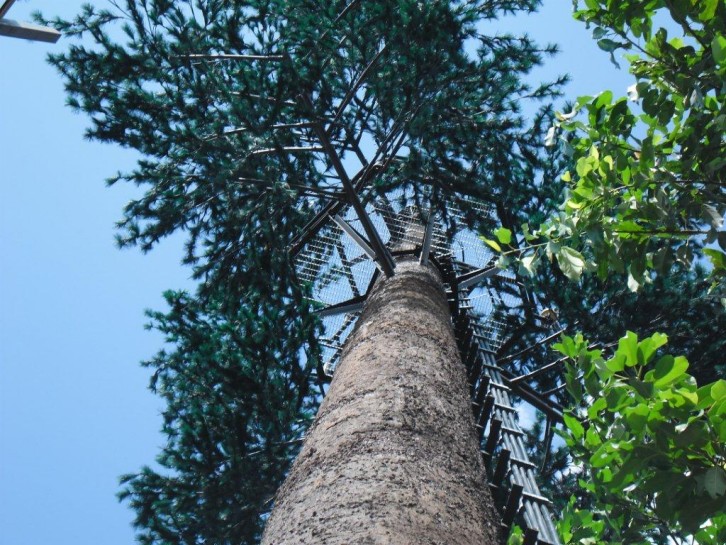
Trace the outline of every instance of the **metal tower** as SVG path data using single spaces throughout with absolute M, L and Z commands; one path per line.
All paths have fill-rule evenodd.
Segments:
M 527 403 L 547 416 L 546 441 L 549 447 L 554 426 L 562 420 L 562 409 L 550 396 L 539 393 L 528 381 L 548 369 L 538 370 L 525 376 L 515 376 L 507 370 L 507 362 L 525 354 L 503 355 L 517 326 L 536 316 L 534 304 L 515 275 L 496 266 L 497 258 L 468 226 L 470 217 L 497 219 L 493 205 L 471 199 L 452 199 L 427 207 L 416 204 L 414 196 L 401 191 L 375 196 L 360 188 L 367 204 L 338 206 L 321 212 L 291 246 L 299 281 L 310 284 L 313 299 L 325 327 L 324 357 L 319 376 L 328 378 L 333 375 L 343 345 L 353 328 L 373 284 L 380 274 L 395 275 L 394 256 L 415 254 L 422 263 L 431 262 L 439 269 L 445 282 L 462 361 L 466 367 L 471 390 L 472 409 L 480 435 L 481 453 L 488 471 L 490 486 L 501 512 L 503 524 L 509 529 L 515 521 L 525 527 L 525 543 L 554 545 L 560 543 L 552 521 L 551 502 L 540 493 L 535 477 L 537 469 L 526 452 L 518 419 L 517 400 Z M 364 232 L 376 234 L 367 237 Z
M 507 529 L 516 522 L 525 527 L 525 544 L 559 545 L 552 519 L 551 504 L 540 492 L 535 477 L 537 469 L 528 457 L 518 419 L 520 400 L 546 415 L 545 443 L 548 451 L 554 428 L 562 419 L 562 409 L 554 398 L 560 386 L 547 392 L 538 392 L 532 381 L 545 372 L 556 370 L 557 362 L 516 377 L 507 364 L 526 356 L 532 347 L 509 353 L 523 325 L 540 327 L 540 345 L 556 336 L 550 324 L 542 323 L 535 303 L 515 274 L 497 267 L 497 257 L 483 244 L 473 226 L 505 224 L 506 202 L 466 196 L 452 176 L 435 185 L 424 168 L 411 179 L 399 168 L 411 151 L 408 147 L 409 129 L 422 108 L 429 106 L 441 90 L 433 84 L 399 103 L 381 104 L 376 86 L 388 84 L 382 67 L 401 45 L 399 37 L 369 36 L 366 47 L 349 57 L 340 45 L 351 39 L 351 29 L 335 32 L 363 2 L 351 0 L 316 40 L 338 43 L 329 53 L 316 44 L 307 50 L 254 54 L 203 53 L 181 56 L 177 60 L 209 75 L 214 85 L 229 84 L 228 97 L 243 97 L 252 104 L 269 104 L 275 113 L 254 126 L 228 127 L 214 138 L 232 138 L 243 133 L 255 135 L 255 143 L 241 159 L 240 174 L 250 165 L 248 176 L 238 174 L 237 182 L 255 185 L 283 185 L 301 199 L 301 204 L 315 216 L 289 247 L 299 282 L 307 284 L 324 326 L 324 360 L 317 371 L 322 395 L 334 371 L 343 346 L 378 275 L 395 276 L 395 256 L 411 254 L 438 267 L 448 291 L 452 321 L 471 389 L 471 405 L 480 435 L 480 452 L 488 469 L 489 483 Z M 236 87 L 231 70 L 219 69 L 229 63 L 244 63 L 272 81 L 295 80 L 293 95 L 261 96 Z M 314 166 L 319 179 L 306 182 L 292 166 L 280 179 L 259 179 L 255 169 L 265 157 L 273 157 L 288 166 L 305 156 Z M 323 68 L 314 81 L 302 75 L 307 59 L 320 55 Z M 334 88 L 325 85 L 326 76 L 338 83 Z

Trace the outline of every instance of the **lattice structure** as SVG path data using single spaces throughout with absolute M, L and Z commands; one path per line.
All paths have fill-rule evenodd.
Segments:
M 454 319 L 462 360 L 466 365 L 471 388 L 472 406 L 483 447 L 482 452 L 487 469 L 491 489 L 502 513 L 503 524 L 509 528 L 516 519 L 526 530 L 524 543 L 529 544 L 554 545 L 560 543 L 552 519 L 551 502 L 541 495 L 536 479 L 536 467 L 530 460 L 524 444 L 524 433 L 518 423 L 518 412 L 513 403 L 518 389 L 506 376 L 506 372 L 497 363 L 496 352 L 491 349 L 488 329 L 474 311 L 474 307 L 466 290 L 451 294 L 458 305 L 454 305 Z M 554 405 L 537 407 L 547 412 L 549 418 L 561 419 L 561 409 Z
M 515 405 L 517 399 L 525 400 L 547 415 L 549 436 L 553 424 L 562 420 L 561 407 L 529 386 L 524 377 L 514 377 L 499 365 L 498 355 L 516 329 L 532 311 L 526 292 L 513 273 L 496 268 L 494 255 L 468 226 L 466 214 L 474 213 L 484 218 L 494 216 L 493 207 L 485 203 L 469 200 L 462 204 L 444 202 L 438 208 L 421 209 L 404 192 L 369 200 L 364 210 L 386 249 L 393 254 L 417 254 L 423 261 L 429 257 L 441 270 L 449 296 L 458 345 L 471 387 L 472 407 L 480 434 L 481 450 L 489 475 L 490 487 L 501 511 L 503 524 L 509 529 L 515 521 L 525 528 L 525 544 L 558 545 L 559 541 L 552 520 L 551 503 L 541 495 L 535 478 L 536 470 L 526 451 Z M 321 343 L 324 349 L 324 371 L 328 376 L 334 373 L 343 345 L 353 328 L 376 277 L 384 271 L 376 253 L 361 233 L 361 221 L 353 207 L 346 207 L 319 228 L 316 234 L 308 238 L 294 259 L 299 279 L 310 284 L 313 302 L 319 306 L 325 332 Z
M 357 318 L 366 294 L 379 270 L 371 257 L 341 226 L 343 222 L 329 221 L 314 237 L 310 238 L 295 258 L 295 265 L 299 280 L 311 284 L 313 302 L 329 310 L 321 312 L 325 333 L 322 342 L 324 350 L 324 368 L 327 374 L 333 373 L 340 351 Z M 467 226 L 468 214 L 477 214 L 481 217 L 491 217 L 494 213 L 491 206 L 483 202 L 470 200 L 466 202 L 467 210 L 463 212 L 462 205 L 451 202 L 440 208 L 441 212 L 434 211 L 433 218 L 429 219 L 431 212 L 410 204 L 410 198 L 400 192 L 389 197 L 379 197 L 366 204 L 366 212 L 386 247 L 392 252 L 413 251 L 421 248 L 427 224 L 431 227 L 430 253 L 440 259 L 451 259 L 471 271 L 491 269 L 496 258 Z M 484 321 L 493 345 L 501 346 L 506 335 L 506 323 L 496 316 L 496 310 L 506 305 L 504 295 L 492 285 L 481 285 L 473 297 L 477 302 L 477 313 L 488 318 Z M 358 233 L 362 231 L 361 222 L 352 207 L 347 207 L 337 216 Z M 342 312 L 334 312 L 340 302 L 351 302 Z M 501 279 L 509 279 L 508 273 L 500 272 Z
M 309 285 L 312 303 L 317 306 L 324 325 L 323 360 L 318 372 L 319 381 L 334 373 L 343 346 L 353 328 L 377 275 L 395 275 L 395 253 L 417 254 L 423 264 L 433 262 L 440 268 L 447 284 L 462 358 L 469 370 L 474 411 L 481 430 L 482 449 L 507 527 L 519 516 L 527 528 L 526 543 L 557 544 L 546 501 L 538 496 L 533 471 L 524 451 L 512 396 L 517 396 L 548 415 L 547 441 L 562 412 L 546 391 L 543 395 L 527 384 L 540 370 L 516 378 L 498 365 L 515 356 L 499 357 L 510 345 L 514 332 L 536 313 L 527 294 L 514 276 L 496 267 L 496 258 L 468 226 L 502 222 L 495 204 L 466 199 L 461 194 L 489 189 L 478 183 L 479 161 L 491 151 L 487 147 L 474 154 L 416 154 L 415 120 L 440 95 L 448 79 L 421 86 L 398 101 L 389 99 L 398 89 L 388 87 L 393 75 L 382 67 L 410 46 L 384 26 L 377 34 L 366 33 L 365 47 L 352 47 L 351 40 L 364 21 L 348 26 L 352 15 L 366 3 L 352 0 L 332 19 L 324 19 L 317 37 L 301 48 L 276 48 L 273 54 L 261 55 L 199 53 L 185 58 L 210 74 L 212 81 L 227 81 L 234 93 L 251 104 L 274 103 L 273 116 L 252 116 L 240 126 L 228 126 L 219 137 L 230 138 L 243 133 L 256 135 L 241 164 L 275 155 L 283 166 L 303 162 L 305 168 L 291 174 L 288 167 L 271 169 L 270 179 L 262 179 L 256 166 L 238 182 L 268 186 L 283 183 L 315 210 L 315 216 L 292 243 L 290 249 L 299 281 Z M 215 72 L 215 67 L 228 63 L 251 63 L 271 82 L 295 81 L 295 86 L 275 85 L 266 97 L 235 86 L 237 79 L 230 71 Z M 483 131 L 479 73 L 455 79 L 455 97 L 472 97 L 470 122 Z M 415 195 L 404 190 L 374 193 L 373 187 L 416 187 Z M 428 67 L 424 72 L 412 74 L 412 82 L 429 81 Z M 461 182 L 461 173 L 468 173 L 467 185 Z M 326 51 L 331 40 L 338 45 Z

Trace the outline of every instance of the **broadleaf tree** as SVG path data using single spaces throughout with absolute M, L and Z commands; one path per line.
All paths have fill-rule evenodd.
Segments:
M 616 64 L 621 51 L 633 52 L 626 57 L 636 81 L 626 95 L 615 99 L 612 91 L 578 99 L 574 107 L 561 114 L 543 142 L 571 156 L 571 168 L 561 177 L 568 187 L 559 211 L 547 222 L 523 225 L 524 248 L 502 247 L 504 264 L 513 255 L 522 273 L 538 275 L 540 285 L 557 285 L 549 263 L 556 263 L 561 275 L 574 282 L 569 289 L 549 289 L 553 299 L 559 299 L 563 320 L 572 328 L 583 327 L 591 339 L 565 337 L 558 347 L 569 360 L 567 390 L 575 402 L 566 421 L 566 438 L 580 476 L 578 498 L 565 512 L 560 530 L 566 543 L 666 543 L 679 542 L 722 543 L 726 526 L 720 509 L 724 495 L 723 427 L 721 333 L 723 320 L 724 236 L 724 20 L 724 2 L 662 1 L 615 3 L 589 0 L 573 2 L 576 18 L 593 27 L 593 36 Z M 691 376 L 685 373 L 689 361 L 665 354 L 653 361 L 656 349 L 665 343 L 666 335 L 654 332 L 660 329 L 674 334 L 677 347 L 699 361 Z M 601 336 L 609 328 L 614 335 L 630 329 L 629 322 L 641 330 L 643 341 L 632 330 L 618 341 Z M 577 311 L 580 297 L 593 314 Z M 655 21 L 672 21 L 666 28 L 658 28 Z M 596 286 L 602 286 L 610 296 L 604 298 Z M 625 286 L 637 295 L 625 297 Z M 709 272 L 706 285 L 702 265 Z
M 525 235 L 531 245 L 528 261 L 546 256 L 555 259 L 565 273 L 575 280 L 587 269 L 604 279 L 613 271 L 627 275 L 630 289 L 635 291 L 651 280 L 653 274 L 668 274 L 674 263 L 687 267 L 700 260 L 710 263 L 714 297 L 723 291 L 726 239 L 723 229 L 725 171 L 724 79 L 726 75 L 726 7 L 723 2 L 670 1 L 666 0 L 621 2 L 617 5 L 597 0 L 584 2 L 574 1 L 575 17 L 592 27 L 597 44 L 613 56 L 624 51 L 635 82 L 625 95 L 618 96 L 608 89 L 595 97 L 579 97 L 570 113 L 557 114 L 559 120 L 550 130 L 546 144 L 560 147 L 572 157 L 572 168 L 562 176 L 569 189 L 560 213 Z M 656 16 L 672 22 L 668 27 L 657 27 Z
M 574 403 L 570 413 L 565 415 L 566 429 L 563 435 L 575 459 L 580 461 L 580 484 L 596 500 L 590 509 L 581 509 L 574 500 L 564 512 L 560 527 L 565 543 L 681 543 L 720 544 L 726 537 L 726 516 L 722 510 L 726 492 L 726 425 L 726 380 L 721 379 L 700 387 L 688 372 L 687 358 L 658 351 L 667 343 L 667 336 L 660 333 L 641 339 L 634 332 L 626 332 L 611 357 L 604 357 L 602 349 L 592 349 L 581 335 L 565 336 L 554 347 L 568 358 L 566 378 Z
M 387 161 L 363 163 L 361 170 L 380 191 L 407 186 L 419 197 L 468 195 L 499 200 L 516 208 L 533 207 L 533 198 L 517 188 L 538 179 L 544 166 L 541 142 L 550 120 L 546 103 L 557 95 L 564 78 L 532 88 L 522 78 L 556 48 L 541 48 L 525 37 L 480 34 L 475 23 L 507 13 L 533 11 L 538 0 L 443 2 L 385 1 L 311 2 L 300 0 L 202 1 L 128 0 L 100 8 L 86 6 L 74 20 L 45 20 L 78 43 L 49 58 L 65 79 L 70 105 L 90 116 L 89 138 L 137 150 L 141 156 L 134 170 L 114 176 L 109 182 L 138 184 L 141 195 L 130 202 L 119 225 L 119 244 L 149 250 L 174 232 L 186 235 L 186 261 L 200 285 L 197 294 L 169 293 L 169 312 L 152 314 L 151 326 L 165 333 L 172 347 L 146 363 L 154 372 L 152 385 L 167 402 L 163 430 L 168 440 L 158 459 L 160 467 L 125 476 L 122 496 L 135 508 L 140 540 L 146 543 L 257 542 L 269 505 L 269 493 L 280 482 L 298 440 L 317 404 L 317 323 L 304 298 L 306 287 L 296 282 L 286 249 L 308 219 L 339 189 L 327 183 L 331 162 L 313 143 L 310 121 L 334 121 L 329 137 L 340 156 L 351 157 L 351 142 L 366 140 L 385 149 Z M 519 109 L 524 100 L 546 101 L 543 109 L 528 122 Z M 363 85 L 349 96 L 353 82 L 365 76 Z

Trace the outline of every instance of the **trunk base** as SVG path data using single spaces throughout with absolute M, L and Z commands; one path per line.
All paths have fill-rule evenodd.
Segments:
M 377 283 L 343 352 L 328 393 L 307 436 L 302 449 L 278 495 L 262 541 L 263 545 L 328 544 L 484 545 L 498 543 L 499 519 L 487 487 L 471 410 L 465 371 L 455 342 L 446 298 L 437 272 L 410 259 L 397 263 L 396 276 Z

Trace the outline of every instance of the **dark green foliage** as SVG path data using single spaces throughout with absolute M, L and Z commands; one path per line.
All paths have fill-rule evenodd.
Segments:
M 159 469 L 145 467 L 138 473 L 122 477 L 121 499 L 127 499 L 136 511 L 136 523 L 142 543 L 254 543 L 260 538 L 262 522 L 259 515 L 269 509 L 273 495 L 297 449 L 308 420 L 314 413 L 316 399 L 312 391 L 312 364 L 304 365 L 299 361 L 300 343 L 279 333 L 303 328 L 294 302 L 278 302 L 278 312 L 266 308 L 266 302 L 250 300 L 236 312 L 226 310 L 226 302 L 209 298 L 202 304 L 184 292 L 168 292 L 164 295 L 171 309 L 166 313 L 149 313 L 152 327 L 163 333 L 173 350 L 160 352 L 144 364 L 154 371 L 150 388 L 166 401 L 163 430 L 167 440 L 157 460 Z
M 197 274 L 231 273 L 238 266 L 240 246 L 249 241 L 260 243 L 255 231 L 265 223 L 288 224 L 299 216 L 297 183 L 317 189 L 325 183 L 312 154 L 261 153 L 265 149 L 310 145 L 310 131 L 270 130 L 273 125 L 309 121 L 312 114 L 296 99 L 300 93 L 312 98 L 316 117 L 329 121 L 355 81 L 381 49 L 381 56 L 367 72 L 365 89 L 354 96 L 329 133 L 339 149 L 361 135 L 379 144 L 389 138 L 392 151 L 407 151 L 376 183 L 384 185 L 436 185 L 448 193 L 500 194 L 517 180 L 535 177 L 543 120 L 528 128 L 518 113 L 522 98 L 547 98 L 557 91 L 553 84 L 530 90 L 520 79 L 552 49 L 541 50 L 526 38 L 478 36 L 473 22 L 499 14 L 501 10 L 532 9 L 537 2 L 502 2 L 486 3 L 352 2 L 345 16 L 336 22 L 345 2 L 222 2 L 207 0 L 192 8 L 191 2 L 126 1 L 125 13 L 100 11 L 90 7 L 73 22 L 53 22 L 67 35 L 93 36 L 99 47 L 72 46 L 68 52 L 50 57 L 66 79 L 71 104 L 89 114 L 94 122 L 87 136 L 140 150 L 145 157 L 135 171 L 112 180 L 127 180 L 148 187 L 145 195 L 127 206 L 120 242 L 149 249 L 161 238 L 180 228 L 190 233 L 187 261 L 197 265 Z M 220 60 L 188 56 L 190 55 L 283 55 L 283 60 Z M 477 46 L 476 60 L 465 56 L 464 43 Z M 123 28 L 125 45 L 108 36 L 118 34 Z
M 352 176 L 367 177 L 377 191 L 407 186 L 419 197 L 469 195 L 495 199 L 521 210 L 538 206 L 520 187 L 542 178 L 540 144 L 550 120 L 547 105 L 528 123 L 520 112 L 522 101 L 552 99 L 563 79 L 532 89 L 521 80 L 553 47 L 542 49 L 526 38 L 478 35 L 476 22 L 508 12 L 531 11 L 540 3 L 535 0 L 429 2 L 270 0 L 125 0 L 105 9 L 87 6 L 74 21 L 45 21 L 79 42 L 49 59 L 64 76 L 70 105 L 92 118 L 87 137 L 137 150 L 141 157 L 133 172 L 121 173 L 109 183 L 130 182 L 140 187 L 140 195 L 129 203 L 119 224 L 119 244 L 150 250 L 163 238 L 180 231 L 187 235 L 186 259 L 199 283 L 198 295 L 168 294 L 169 312 L 152 314 L 152 327 L 165 333 L 172 348 L 146 363 L 154 372 L 152 387 L 165 399 L 164 432 L 168 439 L 155 467 L 125 477 L 122 497 L 132 505 L 143 543 L 256 543 L 273 492 L 281 480 L 319 395 L 313 370 L 317 365 L 315 320 L 294 277 L 287 253 L 291 239 L 324 203 L 318 192 L 340 189 L 327 177 L 332 171 L 328 156 L 301 149 L 320 145 L 308 122 L 321 122 Z M 350 149 L 360 141 L 371 167 Z M 348 92 L 365 73 L 365 85 Z M 312 101 L 312 112 L 300 96 Z M 386 152 L 373 157 L 376 146 Z
M 198 295 L 168 293 L 169 312 L 152 314 L 152 327 L 163 332 L 172 348 L 146 363 L 155 372 L 151 387 L 165 399 L 164 432 L 168 439 L 155 467 L 125 477 L 122 495 L 136 511 L 140 539 L 146 544 L 256 543 L 271 498 L 284 473 L 319 398 L 313 387 L 316 361 L 315 322 L 286 255 L 289 242 L 322 203 L 310 192 L 329 191 L 330 160 L 320 154 L 284 150 L 318 145 L 309 126 L 288 126 L 315 120 L 330 126 L 329 135 L 337 151 L 380 191 L 407 186 L 419 197 L 465 194 L 496 200 L 505 225 L 514 230 L 524 222 L 539 225 L 559 200 L 559 155 L 544 163 L 540 144 L 551 119 L 546 106 L 527 123 L 520 110 L 522 101 L 554 98 L 561 80 L 531 90 L 521 78 L 555 48 L 541 49 L 524 37 L 478 35 L 476 22 L 510 12 L 534 10 L 537 0 L 514 0 L 434 2 L 367 0 L 322 1 L 300 0 L 125 0 L 109 11 L 89 6 L 74 20 L 45 22 L 82 41 L 50 59 L 65 78 L 70 105 L 91 116 L 87 137 L 137 150 L 141 157 L 135 169 L 109 181 L 136 183 L 143 191 L 127 206 L 119 226 L 119 244 L 149 250 L 163 238 L 181 230 L 187 237 L 186 261 L 201 284 Z M 626 326 L 645 336 L 658 327 L 670 331 L 673 351 L 685 352 L 705 377 L 714 370 L 723 320 L 702 295 L 701 276 L 682 273 L 636 295 L 625 293 L 617 277 L 603 282 L 585 279 L 579 289 L 555 272 L 540 276 L 535 287 L 544 302 L 558 306 L 562 323 L 584 329 L 591 339 L 613 339 Z M 357 142 L 386 149 L 369 171 L 350 149 Z M 557 452 L 550 475 L 565 476 L 563 451 Z M 544 349 L 520 367 L 553 360 Z M 350 95 L 348 90 L 365 73 L 365 85 Z M 219 59 L 219 55 L 251 56 L 245 59 Z M 311 98 L 311 112 L 298 96 Z
M 709 286 L 707 275 L 702 269 L 686 270 L 675 266 L 668 276 L 656 278 L 637 293 L 629 291 L 624 275 L 613 275 L 603 282 L 592 276 L 586 276 L 577 286 L 551 269 L 537 276 L 536 291 L 559 310 L 560 322 L 571 331 L 579 331 L 592 342 L 609 343 L 631 330 L 643 338 L 659 331 L 668 333 L 670 350 L 687 357 L 691 365 L 689 372 L 702 386 L 726 375 L 722 356 L 726 346 L 726 341 L 722 333 L 726 328 L 726 316 L 719 300 L 708 294 Z

